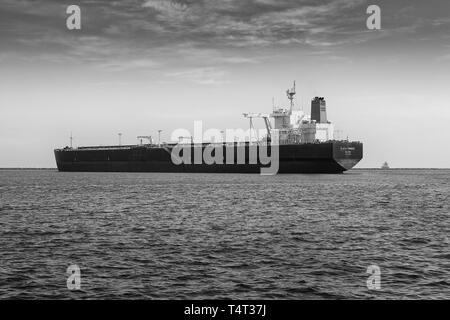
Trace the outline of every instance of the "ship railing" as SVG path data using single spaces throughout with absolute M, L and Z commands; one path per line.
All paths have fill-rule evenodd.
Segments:
M 58 151 L 70 151 L 77 150 L 81 151 L 96 150 L 126 150 L 131 149 L 137 147 L 134 145 L 125 145 L 121 146 L 89 146 L 85 147 L 69 148 L 58 149 Z
M 259 145 L 268 145 L 267 141 L 253 141 L 250 143 L 247 141 L 237 141 L 235 142 L 213 142 L 193 143 L 192 142 L 180 143 L 166 144 L 166 146 L 173 146 L 177 145 L 188 146 L 200 146 L 198 145 L 207 146 L 207 145 L 214 146 L 218 146 L 216 147 L 223 146 L 238 146 Z

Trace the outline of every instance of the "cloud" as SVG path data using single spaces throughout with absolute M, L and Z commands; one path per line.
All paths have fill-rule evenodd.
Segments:
M 225 78 L 229 73 L 225 70 L 218 68 L 209 67 L 205 68 L 198 68 L 190 69 L 174 72 L 167 73 L 165 77 L 171 78 L 177 80 L 183 80 L 197 84 L 206 85 L 220 85 L 225 84 L 230 82 Z
M 441 55 L 437 57 L 437 61 L 450 61 L 450 53 L 446 53 L 448 54 Z
M 156 9 L 156 10 L 171 14 L 173 14 L 173 12 L 182 12 L 186 11 L 189 7 L 188 6 L 189 3 L 186 1 L 166 0 L 145 0 L 142 6 Z
M 160 67 L 162 63 L 149 59 L 126 59 L 124 60 L 114 60 L 105 62 L 98 64 L 98 67 L 110 71 L 124 71 L 137 69 L 139 70 L 154 69 Z
M 411 4 L 408 10 L 394 10 L 389 2 L 389 10 L 383 10 L 383 32 L 369 32 L 365 27 L 367 1 L 363 0 L 196 0 L 126 0 L 118 1 L 96 0 L 78 0 L 82 13 L 82 31 L 70 32 L 65 27 L 65 7 L 72 1 L 43 0 L 38 2 L 29 0 L 4 0 L 0 5 L 0 40 L 2 44 L 2 54 L 25 57 L 31 60 L 46 59 L 53 56 L 55 61 L 69 61 L 92 64 L 97 63 L 100 67 L 118 70 L 129 68 L 156 68 L 169 62 L 175 64 L 190 63 L 190 67 L 235 64 L 258 63 L 268 47 L 281 52 L 285 49 L 297 48 L 312 53 L 328 47 L 331 55 L 338 56 L 333 50 L 350 50 L 355 46 L 384 38 L 409 37 L 421 32 L 417 21 L 411 18 L 416 12 Z M 424 37 L 428 37 L 439 28 L 439 34 L 445 34 L 443 27 L 448 24 L 448 17 L 430 17 L 419 22 L 431 28 Z

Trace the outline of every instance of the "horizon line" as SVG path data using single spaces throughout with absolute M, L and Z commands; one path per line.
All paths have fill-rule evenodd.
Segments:
M 394 170 L 443 170 L 450 169 L 450 167 L 391 167 L 388 169 L 383 169 L 379 167 L 362 167 L 358 168 L 353 168 L 347 171 L 358 170 L 381 170 L 385 171 Z M 0 167 L 0 170 L 58 170 L 57 167 Z M 145 173 L 146 172 L 139 172 L 141 173 Z M 134 172 L 135 173 L 140 173 L 138 172 Z M 133 172 L 129 172 L 129 173 L 133 173 Z

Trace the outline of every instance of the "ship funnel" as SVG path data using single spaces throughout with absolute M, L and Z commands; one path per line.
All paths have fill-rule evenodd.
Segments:
M 311 120 L 315 120 L 318 123 L 327 123 L 327 122 L 326 101 L 325 101 L 324 97 L 315 97 L 311 102 Z

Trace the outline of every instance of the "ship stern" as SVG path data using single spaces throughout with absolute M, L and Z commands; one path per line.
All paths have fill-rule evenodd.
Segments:
M 351 141 L 337 141 L 333 143 L 333 158 L 336 163 L 345 171 L 349 170 L 355 166 L 363 157 L 363 145 L 361 142 Z

